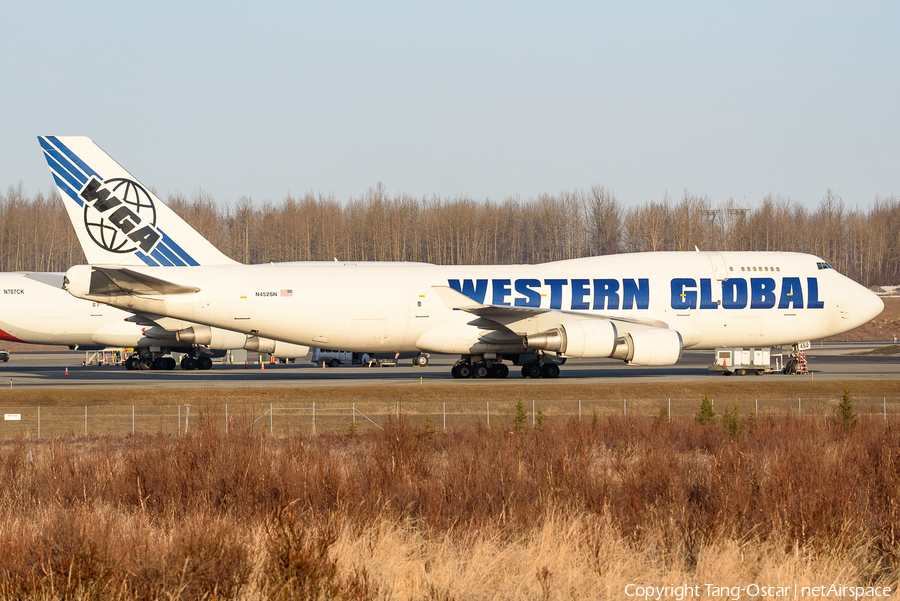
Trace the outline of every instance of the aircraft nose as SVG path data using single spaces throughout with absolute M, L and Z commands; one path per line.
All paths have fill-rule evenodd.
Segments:
M 883 312 L 884 308 L 884 301 L 871 291 L 859 285 L 852 304 L 852 310 L 857 313 L 861 324 L 867 323 Z

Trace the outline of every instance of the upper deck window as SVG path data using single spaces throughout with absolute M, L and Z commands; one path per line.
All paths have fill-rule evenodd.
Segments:
M 825 262 L 818 262 L 817 265 L 819 270 L 826 269 L 833 269 L 833 267 L 829 264 Z

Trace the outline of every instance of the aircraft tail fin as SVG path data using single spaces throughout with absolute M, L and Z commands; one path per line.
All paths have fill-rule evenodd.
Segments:
M 95 265 L 148 266 L 187 266 L 232 264 L 236 263 L 220 251 L 166 205 L 153 193 L 87 137 L 39 136 L 40 144 L 88 262 Z

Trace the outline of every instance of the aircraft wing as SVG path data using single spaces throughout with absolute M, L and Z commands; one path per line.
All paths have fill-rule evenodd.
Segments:
M 431 286 L 443 303 L 449 308 L 463 311 L 493 322 L 518 334 L 525 335 L 537 333 L 559 324 L 563 315 L 567 321 L 599 319 L 612 321 L 618 324 L 630 324 L 624 330 L 639 328 L 659 328 L 668 329 L 668 324 L 659 320 L 605 315 L 590 314 L 552 309 L 517 307 L 498 305 L 486 305 L 474 300 L 449 286 Z

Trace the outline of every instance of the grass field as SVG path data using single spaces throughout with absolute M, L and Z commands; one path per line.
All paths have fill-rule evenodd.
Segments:
M 636 415 L 654 417 L 665 411 L 675 417 L 692 417 L 702 396 L 709 396 L 719 411 L 736 406 L 743 416 L 757 411 L 761 416 L 793 415 L 820 419 L 830 415 L 846 384 L 851 388 L 859 414 L 900 416 L 900 381 L 815 381 L 800 376 L 777 385 L 751 378 L 700 382 L 597 384 L 542 382 L 540 386 L 512 381 L 494 385 L 469 386 L 467 382 L 449 384 L 251 389 L 128 389 L 64 390 L 57 389 L 0 391 L 0 412 L 21 415 L 21 421 L 0 421 L 0 438 L 65 436 L 143 433 L 179 433 L 190 427 L 190 417 L 204 417 L 217 427 L 249 427 L 274 434 L 343 432 L 353 420 L 354 410 L 359 431 L 380 427 L 391 417 L 401 417 L 418 426 L 429 420 L 440 430 L 480 425 L 506 428 L 520 398 L 529 412 L 540 410 L 548 423 L 562 423 L 575 416 L 585 420 L 596 414 L 601 417 Z
M 501 428 L 479 425 L 442 431 L 426 421 L 388 418 L 380 430 L 270 435 L 242 421 L 227 433 L 207 414 L 196 417 L 187 434 L 69 437 L 40 440 L 21 438 L 0 443 L 0 599 L 145 599 L 620 599 L 628 584 L 701 586 L 699 598 L 730 598 L 728 594 L 708 594 L 707 586 L 898 586 L 900 566 L 900 418 L 860 417 L 855 427 L 788 415 L 742 416 L 726 428 L 722 419 L 704 426 L 687 417 L 619 415 L 548 419 L 542 429 L 531 428 L 530 416 L 513 408 Z

